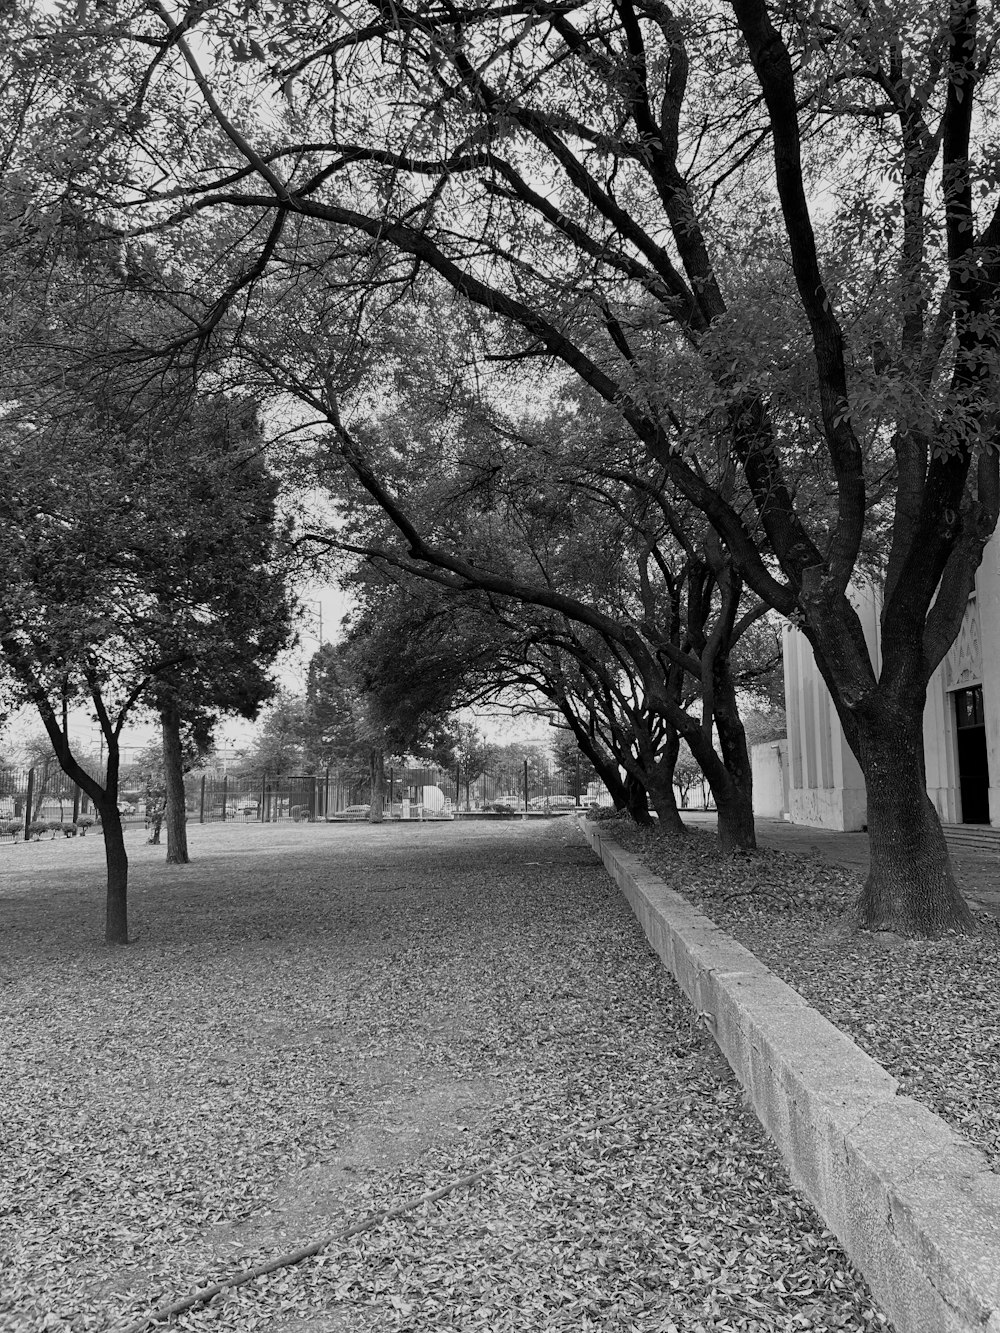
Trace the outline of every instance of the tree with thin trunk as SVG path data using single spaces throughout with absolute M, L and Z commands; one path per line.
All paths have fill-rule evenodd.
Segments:
M 186 804 L 183 778 L 184 764 L 180 714 L 176 703 L 172 701 L 163 704 L 160 709 L 165 787 L 165 819 L 167 835 L 166 860 L 168 864 L 187 864 L 189 859 L 186 824 Z
M 49 380 L 6 417 L 0 433 L 10 476 L 0 500 L 0 550 L 7 588 L 0 614 L 0 659 L 20 699 L 36 707 L 61 768 L 93 800 L 102 823 L 108 870 L 106 940 L 117 945 L 128 943 L 128 862 L 118 805 L 121 731 L 143 705 L 179 701 L 199 718 L 213 709 L 251 710 L 269 687 L 263 669 L 288 638 L 290 621 L 281 562 L 269 563 L 280 531 L 275 524 L 275 486 L 262 467 L 258 432 L 226 428 L 233 404 L 193 397 L 180 385 L 152 390 L 118 372 L 112 385 L 105 373 L 70 356 L 59 374 L 59 354 L 53 351 Z M 70 711 L 79 704 L 90 708 L 104 738 L 108 763 L 103 775 L 91 775 L 70 742 Z M 68 330 L 40 329 L 52 344 Z M 172 852 L 183 851 L 175 835 Z

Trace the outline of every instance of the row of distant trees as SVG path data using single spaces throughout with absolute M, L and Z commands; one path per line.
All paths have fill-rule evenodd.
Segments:
M 242 755 L 226 761 L 226 773 L 249 779 L 262 779 L 268 775 L 299 774 L 322 776 L 334 772 L 342 783 L 370 789 L 373 748 L 380 754 L 382 769 L 416 766 L 436 768 L 470 786 L 485 774 L 519 773 L 527 760 L 532 778 L 552 772 L 572 791 L 579 776 L 582 794 L 597 775 L 566 730 L 549 739 L 507 743 L 486 739 L 475 723 L 449 714 L 426 720 L 423 729 L 407 737 L 374 736 L 356 721 L 364 715 L 358 701 L 316 708 L 316 695 L 283 693 L 263 715 L 253 742 Z M 324 649 L 324 657 L 336 657 L 337 649 Z M 328 723 L 336 718 L 336 729 L 323 726 L 324 714 Z

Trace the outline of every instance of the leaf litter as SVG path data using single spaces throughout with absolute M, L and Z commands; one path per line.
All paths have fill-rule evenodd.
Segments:
M 816 855 L 764 848 L 724 860 L 713 835 L 694 828 L 685 839 L 661 837 L 620 820 L 608 826 L 612 837 L 740 942 L 899 1080 L 900 1092 L 922 1102 L 982 1151 L 995 1172 L 1000 1168 L 1000 925 L 991 914 L 973 909 L 978 928 L 974 935 L 945 935 L 936 939 L 913 939 L 886 932 L 864 932 L 853 929 L 851 913 L 864 882 L 860 872 L 830 864 Z
M 167 868 L 156 849 L 132 845 L 134 945 L 122 951 L 100 945 L 101 844 L 30 847 L 0 865 L 4 1155 L 0 1183 L 0 1328 L 5 1333 L 102 1333 L 127 1327 L 154 1307 L 487 1166 L 484 1180 L 182 1314 L 178 1328 L 301 1333 L 378 1329 L 603 1330 L 673 1333 L 886 1329 L 889 1325 L 833 1237 L 794 1189 L 724 1062 L 642 937 L 627 905 L 566 820 L 544 824 L 192 828 L 192 866 Z M 621 1115 L 616 1124 L 594 1132 L 588 1124 Z

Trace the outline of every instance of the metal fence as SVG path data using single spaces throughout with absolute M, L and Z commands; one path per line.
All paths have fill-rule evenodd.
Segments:
M 459 813 L 524 811 L 609 804 L 612 800 L 601 783 L 568 780 L 552 767 L 532 761 L 480 770 L 456 764 L 455 768 L 386 766 L 383 810 L 386 818 L 423 818 Z M 253 780 L 232 775 L 205 774 L 189 775 L 185 782 L 189 818 L 199 822 L 349 819 L 366 817 L 370 811 L 371 783 L 367 776 L 331 768 L 315 775 L 270 776 Z
M 453 768 L 387 766 L 384 811 L 386 818 L 448 817 L 456 813 L 538 811 L 611 803 L 603 784 L 581 781 L 535 759 L 514 765 L 494 766 L 482 771 L 458 764 Z M 208 771 L 188 774 L 183 781 L 188 822 L 264 822 L 364 818 L 369 812 L 371 793 L 369 778 L 331 768 L 319 774 L 253 777 Z M 100 822 L 88 796 L 53 763 L 23 770 L 0 769 L 0 841 L 57 837 Z M 163 794 L 152 785 L 147 774 L 125 768 L 120 775 L 119 808 L 125 827 L 144 826 L 162 810 Z
M 60 832 L 73 833 L 82 825 L 95 822 L 91 804 L 84 794 L 54 762 L 29 769 L 0 769 L 0 840 L 10 842 L 27 836 L 59 836 Z
M 456 812 L 524 811 L 584 807 L 612 802 L 602 783 L 586 781 L 577 769 L 568 773 L 534 759 L 519 763 L 480 769 L 467 765 L 456 765 L 454 770 L 440 775 L 444 789 Z
M 258 779 L 205 773 L 187 775 L 184 782 L 188 822 L 305 820 L 323 818 L 330 800 L 337 801 L 336 790 L 331 794 L 323 778 L 310 775 L 291 775 Z M 71 779 L 53 764 L 24 770 L 0 769 L 0 840 L 9 842 L 23 839 L 67 836 L 101 821 L 90 799 Z M 126 769 L 120 774 L 118 807 L 125 827 L 146 826 L 163 810 L 163 790 L 150 783 L 148 775 Z

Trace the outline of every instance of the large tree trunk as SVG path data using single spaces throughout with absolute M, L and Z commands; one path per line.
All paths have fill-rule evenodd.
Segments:
M 632 821 L 641 826 L 652 826 L 652 819 L 649 811 L 648 796 L 644 784 L 635 776 L 627 773 L 624 780 L 624 786 L 626 802 L 625 808 Z
M 927 795 L 923 742 L 924 696 L 887 703 L 883 698 L 868 715 L 857 718 L 857 749 L 867 788 L 868 827 L 871 853 L 870 870 L 856 907 L 858 924 L 867 930 L 888 930 L 907 935 L 935 936 L 947 931 L 969 932 L 975 928 L 974 918 L 955 881 L 939 817 Z
M 738 851 L 750 851 L 756 848 L 755 826 L 752 804 L 752 789 L 748 779 L 745 785 L 732 773 L 715 752 L 713 745 L 699 733 L 686 737 L 693 756 L 701 768 L 712 794 L 718 813 L 718 835 L 722 854 L 727 857 Z
M 675 728 L 665 727 L 658 750 L 653 748 L 656 744 L 652 732 L 639 724 L 636 728 L 636 738 L 639 749 L 639 761 L 642 771 L 642 780 L 657 816 L 660 831 L 670 836 L 685 836 L 686 830 L 678 811 L 673 783 L 673 776 L 678 756 L 680 737 Z
M 186 808 L 183 778 L 183 761 L 179 712 L 174 704 L 165 704 L 160 710 L 166 793 L 166 815 L 167 844 L 166 863 L 171 864 L 187 864 L 189 860 L 186 832 Z
M 720 655 L 715 661 L 713 675 L 713 710 L 720 751 L 728 781 L 720 783 L 713 790 L 718 811 L 718 833 L 723 854 L 728 855 L 738 850 L 754 850 L 756 846 L 752 785 L 752 766 L 728 660 Z
M 581 750 L 590 760 L 596 772 L 606 788 L 616 809 L 623 811 L 628 809 L 628 793 L 618 765 L 611 757 L 595 745 L 591 746 L 581 744 Z
M 725 791 L 713 788 L 718 814 L 718 835 L 722 854 L 727 856 L 739 851 L 751 851 L 757 848 L 751 792 L 739 788 L 735 783 Z
M 685 836 L 687 831 L 678 810 L 672 776 L 672 766 L 668 767 L 658 763 L 651 766 L 646 776 L 646 789 L 658 819 L 658 826 L 661 831 L 671 836 Z
M 127 912 L 128 862 L 125 846 L 123 829 L 115 795 L 112 799 L 94 800 L 100 814 L 104 839 L 107 871 L 106 918 L 105 937 L 107 944 L 129 944 Z
M 30 823 L 40 820 L 41 810 L 44 803 L 50 776 L 50 761 L 45 761 L 41 767 L 41 775 L 33 793 L 33 809 L 30 816 Z
M 385 780 L 384 751 L 380 750 L 372 750 L 370 754 L 370 784 L 371 788 L 369 822 L 374 823 L 382 823 L 384 816 Z

